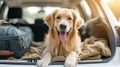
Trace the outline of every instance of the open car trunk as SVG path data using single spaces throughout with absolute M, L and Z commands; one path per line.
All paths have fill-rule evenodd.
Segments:
M 85 39 L 91 37 L 91 36 L 95 36 L 97 38 L 103 38 L 107 40 L 108 41 L 108 45 L 110 49 L 112 56 L 108 57 L 102 57 L 101 59 L 91 60 L 86 60 L 78 61 L 79 64 L 90 63 L 101 63 L 110 61 L 114 56 L 116 48 L 115 49 L 116 45 L 116 40 L 115 42 L 116 38 L 114 33 L 115 31 L 111 24 L 106 23 L 106 20 L 101 17 L 97 17 L 97 18 L 92 19 L 88 21 L 87 22 L 89 23 L 85 23 L 85 27 L 83 26 L 85 28 L 80 28 L 87 31 L 85 35 L 84 33 L 81 37 L 81 39 Z M 16 60 L 18 61 L 14 60 L 9 60 L 5 59 L 7 60 L 0 60 L 0 63 L 11 64 L 36 64 L 37 60 L 36 59 L 22 60 Z M 51 64 L 56 65 L 60 65 L 65 63 L 63 62 L 52 62 Z
M 87 17 L 84 12 L 86 12 L 82 9 L 79 10 L 82 14 L 83 12 L 82 17 L 86 19 L 83 20 L 85 20 L 85 24 L 83 26 L 80 30 L 81 35 L 81 39 L 84 41 L 87 37 L 88 38 L 92 36 L 95 36 L 97 38 L 103 38 L 107 40 L 108 42 L 108 47 L 109 47 L 111 52 L 111 56 L 109 57 L 102 57 L 101 59 L 93 60 L 86 60 L 78 61 L 79 64 L 92 63 L 99 63 L 103 62 L 102 63 L 110 61 L 113 57 L 114 57 L 116 48 L 117 40 L 118 39 L 117 36 L 116 32 L 114 27 L 109 20 L 109 17 L 108 19 L 105 11 L 103 7 L 102 9 L 102 5 L 100 0 L 86 0 L 86 3 L 88 3 L 90 10 L 91 8 L 91 14 L 92 12 L 91 18 L 87 18 Z M 28 59 L 30 60 L 17 60 L 19 61 L 13 60 L 0 60 L 0 63 L 6 64 L 10 64 L 8 63 L 13 64 L 11 63 L 16 64 L 36 64 L 37 62 L 36 58 L 35 60 L 31 59 L 33 60 Z M 56 65 L 60 65 L 65 63 L 63 62 L 52 62 L 51 64 Z M 27 26 L 31 28 L 32 25 L 26 24 L 27 25 L 23 24 L 18 24 L 21 26 Z M 80 5 L 76 7 L 78 7 L 83 8 L 80 6 Z M 35 29 L 31 30 L 34 32 L 32 33 L 36 33 L 33 30 Z M 16 24 L 12 24 L 15 26 L 16 26 Z M 81 32 L 85 32 L 86 33 L 81 33 Z

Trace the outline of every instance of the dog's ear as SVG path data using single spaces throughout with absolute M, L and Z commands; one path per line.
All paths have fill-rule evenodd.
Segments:
M 72 10 L 72 11 L 74 18 L 73 22 L 74 26 L 77 30 L 84 24 L 84 21 L 75 10 Z
M 57 9 L 55 10 L 44 18 L 45 22 L 49 27 L 49 28 L 53 27 L 54 18 L 56 18 L 54 16 L 57 11 Z

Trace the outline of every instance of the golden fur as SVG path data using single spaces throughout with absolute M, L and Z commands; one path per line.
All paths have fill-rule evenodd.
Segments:
M 83 19 L 77 15 L 75 11 L 71 9 L 63 8 L 61 9 L 57 9 L 55 10 L 50 14 L 46 17 L 45 18 L 45 22 L 49 27 L 49 31 L 47 35 L 46 34 L 45 42 L 46 48 L 43 54 L 43 57 L 41 61 L 39 63 L 38 61 L 38 66 L 41 67 L 47 67 L 48 65 L 51 61 L 52 57 L 58 56 L 62 56 L 66 57 L 65 63 L 65 67 L 75 67 L 75 65 L 78 59 L 78 55 L 81 51 L 81 48 L 80 48 L 82 44 L 81 45 L 81 40 L 78 34 L 78 30 L 81 26 L 83 23 Z M 65 34 L 67 30 L 68 33 L 66 37 L 66 40 L 65 41 L 61 41 L 59 37 L 58 30 L 59 32 L 59 25 L 62 24 L 66 25 L 66 27 Z M 58 17 L 59 16 L 61 17 Z

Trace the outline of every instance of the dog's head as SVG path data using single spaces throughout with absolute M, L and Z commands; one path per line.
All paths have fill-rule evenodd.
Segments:
M 81 27 L 83 23 L 83 19 L 77 15 L 75 11 L 71 9 L 63 8 L 61 9 L 57 9 L 55 10 L 50 14 L 46 17 L 45 16 L 45 20 L 46 24 L 50 27 L 48 28 L 56 28 L 57 31 L 60 39 L 61 41 L 65 41 L 67 36 L 67 33 L 68 35 L 71 30 L 72 29 L 77 30 Z

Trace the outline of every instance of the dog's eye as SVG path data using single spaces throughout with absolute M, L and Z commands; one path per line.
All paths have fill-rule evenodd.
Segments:
M 72 20 L 72 18 L 70 17 L 66 18 L 69 20 Z
M 58 16 L 55 18 L 60 19 L 61 19 L 61 16 Z

